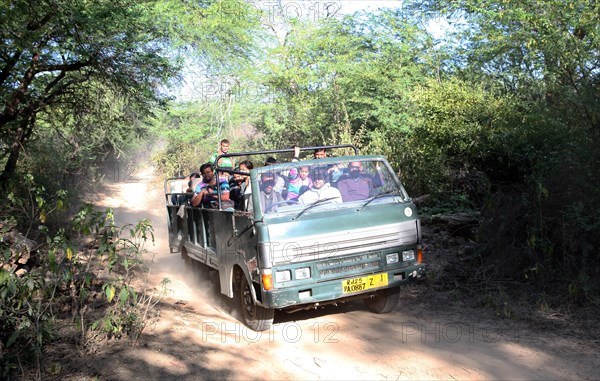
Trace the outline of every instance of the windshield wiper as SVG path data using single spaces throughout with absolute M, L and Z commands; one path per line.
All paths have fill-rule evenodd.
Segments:
M 307 211 L 319 204 L 324 202 L 332 200 L 338 198 L 337 196 L 333 197 L 330 197 L 318 200 L 314 202 L 309 205 L 294 217 L 291 219 L 294 220 L 298 218 Z
M 374 200 L 378 198 L 392 194 L 397 194 L 398 192 L 398 190 L 389 190 L 374 196 L 367 200 L 361 207 L 357 209 L 357 212 L 361 210 Z

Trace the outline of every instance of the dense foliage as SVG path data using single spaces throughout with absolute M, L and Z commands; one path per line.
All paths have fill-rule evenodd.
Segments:
M 29 171 L 46 183 L 55 182 L 56 189 L 68 179 L 94 177 L 96 166 L 109 155 L 118 157 L 130 151 L 140 137 L 147 137 L 147 116 L 164 105 L 167 99 L 166 86 L 175 84 L 183 67 L 184 58 L 211 71 L 235 68 L 249 55 L 253 42 L 251 30 L 258 20 L 254 17 L 243 17 L 253 10 L 244 2 L 233 0 L 211 0 L 189 3 L 166 0 L 153 2 L 141 1 L 110 1 L 86 2 L 67 0 L 29 1 L 2 1 L 0 16 L 0 154 L 0 192 L 8 191 L 11 181 L 16 185 L 19 174 Z
M 47 234 L 47 240 L 34 247 L 25 248 L 21 242 L 0 241 L 0 377 L 9 378 L 15 371 L 18 363 L 34 364 L 35 378 L 40 380 L 45 367 L 43 352 L 46 345 L 56 339 L 59 334 L 68 336 L 75 332 L 78 346 L 90 348 L 99 342 L 98 338 L 120 337 L 127 335 L 136 341 L 147 324 L 152 307 L 166 294 L 168 281 L 163 279 L 162 290 L 147 288 L 136 291 L 132 283 L 134 276 L 147 275 L 148 271 L 145 258 L 147 241 L 154 241 L 153 229 L 147 220 L 120 228 L 114 225 L 112 210 L 95 211 L 91 205 L 84 205 L 66 228 L 50 234 L 44 224 L 39 228 Z M 82 249 L 72 237 L 78 233 L 91 237 L 91 245 Z M 27 261 L 29 266 L 19 266 L 16 261 L 19 256 L 33 249 L 34 259 Z M 0 224 L 0 235 L 14 233 L 12 224 L 6 221 Z M 68 326 L 57 326 L 57 320 L 61 318 Z
M 130 284 L 135 270 L 142 269 L 143 244 L 152 234 L 148 221 L 122 228 L 115 226 L 110 212 L 94 212 L 88 206 L 76 214 L 73 228 L 66 223 L 77 209 L 77 196 L 85 193 L 91 183 L 104 177 L 103 167 L 111 167 L 115 180 L 122 179 L 120 161 L 135 154 L 135 148 L 147 149 L 151 115 L 164 111 L 169 99 L 169 86 L 177 85 L 185 62 L 201 67 L 207 72 L 224 72 L 238 69 L 252 53 L 258 19 L 249 3 L 235 0 L 213 0 L 185 2 L 167 0 L 145 1 L 1 0 L 0 5 L 0 198 L 2 202 L 0 213 L 0 378 L 10 377 L 23 360 L 35 359 L 36 378 L 41 379 L 43 351 L 46 344 L 62 327 L 54 325 L 68 308 L 74 327 L 79 330 L 78 345 L 87 346 L 99 332 L 114 336 L 128 335 L 135 339 L 142 331 L 156 296 L 152 291 L 134 289 Z M 98 246 L 83 248 L 72 237 L 74 232 L 87 236 Z M 35 240 L 20 258 L 21 234 Z M 17 237 L 17 242 L 9 242 L 9 237 Z
M 571 301 L 599 303 L 600 285 L 594 281 L 600 273 L 599 245 L 600 173 L 595 163 L 600 159 L 600 59 L 598 53 L 600 30 L 600 8 L 596 2 L 574 1 L 567 4 L 555 1 L 514 3 L 482 0 L 418 3 L 419 8 L 435 15 L 465 22 L 449 39 L 447 47 L 454 58 L 446 63 L 449 75 L 485 90 L 490 98 L 459 114 L 477 135 L 471 139 L 472 146 L 458 155 L 460 161 L 484 173 L 491 185 L 482 204 L 478 204 L 485 216 L 479 237 L 485 262 L 495 264 L 492 276 L 520 279 L 533 277 L 542 281 L 546 288 L 553 289 L 558 279 L 563 293 L 568 293 Z M 438 104 L 448 104 L 458 97 L 446 92 L 446 103 L 440 98 Z M 437 126 L 450 121 L 442 115 L 444 122 L 436 121 Z M 461 131 L 460 123 L 455 125 L 455 132 Z

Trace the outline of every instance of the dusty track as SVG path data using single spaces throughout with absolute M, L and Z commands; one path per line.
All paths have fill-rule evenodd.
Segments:
M 131 380 L 278 379 L 449 380 L 521 380 L 600 379 L 600 349 L 598 343 L 572 336 L 568 330 L 542 331 L 512 320 L 498 318 L 487 310 L 467 309 L 455 301 L 434 293 L 424 285 L 408 286 L 403 291 L 400 307 L 388 315 L 374 315 L 365 310 L 361 302 L 293 314 L 277 313 L 273 329 L 260 333 L 250 331 L 237 320 L 233 304 L 214 290 L 201 289 L 197 283 L 185 275 L 185 270 L 178 254 L 169 254 L 162 184 L 152 178 L 150 170 L 142 173 L 133 181 L 112 185 L 97 204 L 114 209 L 119 224 L 134 223 L 142 218 L 151 219 L 155 230 L 156 245 L 150 249 L 156 253 L 150 280 L 156 285 L 164 276 L 172 280 L 170 297 L 158 306 L 160 317 L 146 329 L 136 347 L 125 341 L 106 346 L 92 358 L 82 359 L 79 369 L 71 369 L 71 379 L 85 379 L 94 376 L 101 380 Z

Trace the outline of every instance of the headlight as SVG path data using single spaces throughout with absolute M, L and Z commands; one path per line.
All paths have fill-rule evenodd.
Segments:
M 275 275 L 276 275 L 275 278 L 277 283 L 286 282 L 291 280 L 291 272 L 290 270 L 287 270 L 283 271 L 277 271 Z
M 399 257 L 398 253 L 391 253 L 386 255 L 386 264 L 390 265 L 388 264 L 396 263 L 399 261 Z
M 414 250 L 406 250 L 408 251 L 403 251 L 402 254 L 403 261 L 414 261 L 415 259 L 415 255 Z
M 310 268 L 308 267 L 304 267 L 306 268 L 300 268 L 295 270 L 295 279 L 299 280 L 302 279 L 306 279 L 310 278 Z

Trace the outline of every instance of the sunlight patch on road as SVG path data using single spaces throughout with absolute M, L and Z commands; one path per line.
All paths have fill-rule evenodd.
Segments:
M 145 362 L 149 366 L 162 368 L 174 375 L 186 375 L 190 373 L 190 370 L 186 363 L 169 354 L 141 348 L 130 356 L 136 360 Z

